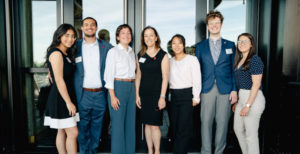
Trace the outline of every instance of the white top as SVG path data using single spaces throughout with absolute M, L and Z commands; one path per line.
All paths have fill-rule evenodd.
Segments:
M 183 60 L 175 60 L 175 57 L 171 58 L 170 63 L 170 72 L 169 79 L 170 89 L 179 89 L 188 88 L 192 87 L 193 99 L 195 101 L 199 103 L 200 102 L 201 82 L 201 77 L 200 66 L 199 62 L 195 56 L 190 55 L 186 55 Z
M 132 48 L 128 46 L 128 51 L 120 44 L 117 45 L 117 46 L 109 50 L 106 60 L 106 66 L 104 76 L 105 83 L 106 81 L 105 87 L 109 89 L 114 89 L 114 78 L 129 79 L 135 79 L 135 73 L 136 67 L 135 54 L 132 49 Z
M 82 47 L 82 52 L 83 62 L 84 72 L 83 87 L 86 88 L 101 88 L 102 86 L 100 72 L 100 54 L 98 42 L 97 39 L 95 43 L 90 44 L 83 40 Z

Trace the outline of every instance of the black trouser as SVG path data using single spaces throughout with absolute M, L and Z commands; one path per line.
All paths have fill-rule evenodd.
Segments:
M 193 118 L 192 93 L 192 88 L 187 88 L 183 89 L 172 89 L 170 90 L 171 94 L 171 106 L 170 104 L 171 110 L 171 123 L 173 130 L 174 137 L 173 152 L 175 154 L 186 154 L 188 149 L 189 141 L 191 137 L 192 133 Z

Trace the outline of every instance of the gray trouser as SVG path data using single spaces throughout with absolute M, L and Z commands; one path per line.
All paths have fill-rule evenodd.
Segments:
M 240 112 L 244 106 L 248 99 L 250 95 L 250 90 L 245 90 L 241 89 L 240 91 L 239 89 L 239 99 L 234 115 L 234 130 L 239 142 L 243 154 L 259 154 L 259 145 L 258 132 L 261 115 L 263 113 L 265 106 L 265 99 L 263 94 L 261 90 L 259 90 L 255 100 L 253 103 L 247 116 L 240 116 Z
M 229 94 L 220 94 L 217 88 L 216 84 L 214 84 L 212 89 L 207 93 L 203 94 L 201 94 L 201 133 L 202 141 L 201 154 L 212 154 L 212 132 L 214 120 L 215 120 L 216 124 L 215 143 L 215 147 L 214 154 L 222 154 L 225 148 L 226 144 L 227 132 L 228 128 L 228 124 L 231 114 L 231 105 L 229 99 Z

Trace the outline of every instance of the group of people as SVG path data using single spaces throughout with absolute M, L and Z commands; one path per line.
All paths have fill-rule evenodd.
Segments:
M 139 118 L 145 126 L 145 135 L 149 154 L 160 154 L 160 148 L 161 132 L 159 127 L 162 123 L 162 111 L 166 105 L 166 94 L 168 87 L 170 94 L 170 119 L 173 131 L 173 153 L 180 154 L 187 154 L 189 143 L 192 136 L 193 124 L 193 107 L 201 103 L 201 154 L 212 154 L 213 123 L 216 122 L 214 150 L 214 154 L 222 154 L 226 145 L 228 123 L 233 110 L 234 113 L 234 129 L 243 153 L 248 154 L 259 154 L 258 130 L 260 118 L 265 106 L 265 101 L 261 84 L 264 65 L 260 58 L 255 53 L 254 37 L 247 33 L 239 35 L 236 47 L 234 42 L 221 38 L 220 33 L 223 21 L 223 15 L 217 11 L 210 11 L 206 17 L 206 22 L 209 33 L 209 38 L 198 43 L 195 50 L 195 56 L 185 53 L 185 37 L 179 34 L 174 35 L 171 39 L 172 59 L 160 46 L 160 38 L 156 29 L 150 26 L 145 27 L 141 34 L 141 50 L 136 54 L 130 46 L 133 36 L 131 27 L 126 24 L 119 25 L 115 34 L 117 43 L 115 47 L 105 41 L 96 39 L 97 22 L 93 17 L 87 17 L 82 20 L 81 29 L 84 34 L 84 39 L 76 40 L 77 36 L 74 27 L 69 24 L 61 24 L 54 34 L 52 43 L 47 50 L 47 60 L 52 84 L 46 107 L 44 125 L 57 129 L 56 145 L 59 153 L 64 154 L 70 154 L 77 153 L 77 139 L 79 144 L 80 154 L 92 154 L 97 153 L 102 127 L 103 120 L 107 103 L 111 122 L 111 154 L 135 154 L 135 136 L 136 110 L 140 110 Z

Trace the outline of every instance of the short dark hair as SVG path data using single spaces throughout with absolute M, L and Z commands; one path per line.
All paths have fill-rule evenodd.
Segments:
M 95 21 L 96 27 L 98 27 L 98 25 L 96 19 L 95 19 L 92 17 L 87 17 L 81 20 L 81 26 L 83 26 L 84 21 L 88 19 L 91 19 Z
M 224 19 L 224 18 L 222 14 L 218 11 L 210 10 L 208 14 L 206 15 L 206 19 L 205 20 L 206 24 L 208 24 L 208 20 L 216 18 L 220 18 L 222 24 Z
M 131 37 L 132 39 L 132 31 L 131 27 L 127 24 L 121 24 L 123 25 L 119 25 L 117 28 L 116 33 L 116 42 L 118 45 L 119 41 L 117 38 L 119 35 L 121 30 L 127 28 L 130 30 Z
M 185 52 L 183 53 L 186 53 L 185 46 L 186 45 L 184 36 L 180 34 L 176 34 L 171 38 L 170 43 L 172 48 L 172 43 L 175 38 L 176 38 L 180 39 L 184 47 L 183 51 Z M 172 56 L 175 56 L 174 52 L 172 49 L 170 53 Z

